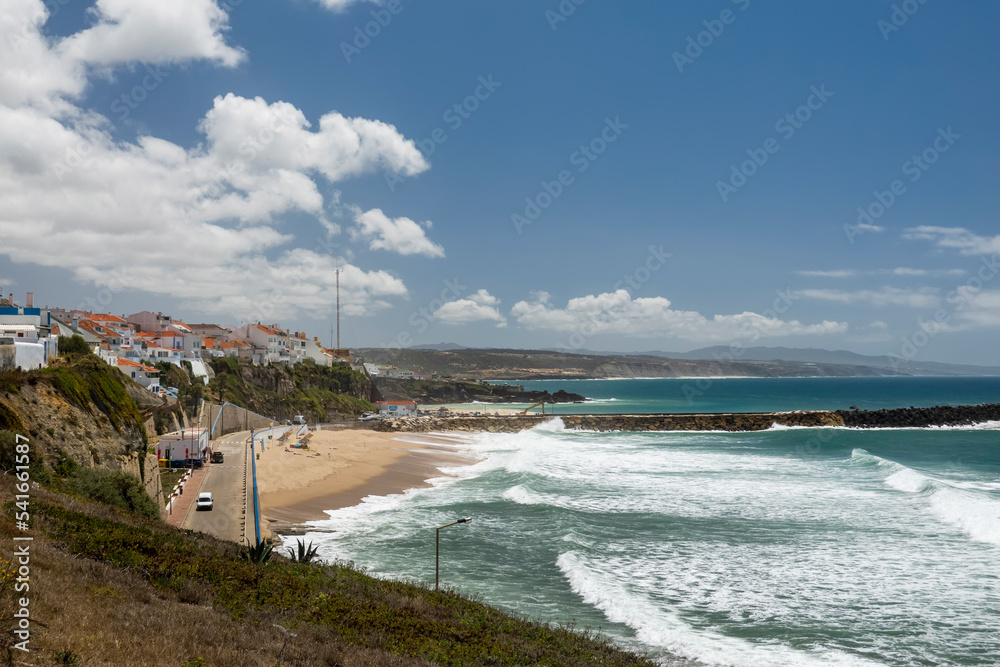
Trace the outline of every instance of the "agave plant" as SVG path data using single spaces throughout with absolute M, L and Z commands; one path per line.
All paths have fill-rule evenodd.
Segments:
M 262 565 L 266 564 L 269 560 L 273 550 L 273 546 L 269 543 L 262 540 L 258 542 L 256 546 L 252 546 L 247 539 L 247 546 L 242 555 L 243 559 L 253 564 Z
M 308 564 L 317 556 L 318 548 L 314 546 L 311 541 L 307 546 L 303 540 L 297 540 L 297 549 L 293 550 L 290 546 L 288 549 L 290 559 L 294 562 Z

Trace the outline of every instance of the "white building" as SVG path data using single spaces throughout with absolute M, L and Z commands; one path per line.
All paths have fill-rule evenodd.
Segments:
M 405 417 L 414 416 L 417 411 L 417 404 L 412 401 L 395 402 L 391 401 L 375 402 L 374 404 L 378 411 L 380 416 L 392 418 L 395 417 Z
M 157 452 L 158 459 L 164 459 L 176 461 L 194 458 L 205 458 L 208 454 L 209 443 L 207 428 L 187 428 L 160 436 Z
M 123 358 L 119 358 L 116 362 L 119 370 L 145 388 L 155 393 L 159 391 L 159 370 L 155 368 Z M 157 389 L 153 389 L 154 385 Z

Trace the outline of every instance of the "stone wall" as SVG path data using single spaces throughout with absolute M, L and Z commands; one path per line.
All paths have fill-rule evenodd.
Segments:
M 788 426 L 844 426 L 843 420 L 835 413 L 823 411 L 759 413 L 665 414 L 637 414 L 633 415 L 605 414 L 575 414 L 557 415 L 568 429 L 580 429 L 598 431 L 751 431 L 768 429 L 775 423 Z M 396 419 L 379 422 L 373 426 L 374 430 L 417 432 L 442 431 L 515 432 L 529 429 L 555 417 L 551 415 L 463 416 L 452 417 L 420 417 Z
M 205 401 L 203 411 L 203 424 L 204 428 L 210 428 L 214 425 L 214 430 L 210 435 L 210 439 L 215 439 L 225 434 L 252 429 L 268 428 L 275 419 L 264 416 L 228 403 L 223 409 L 219 404 Z

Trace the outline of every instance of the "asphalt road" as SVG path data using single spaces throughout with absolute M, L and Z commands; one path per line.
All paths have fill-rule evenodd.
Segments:
M 206 463 L 207 472 L 199 492 L 212 492 L 214 500 L 214 508 L 210 511 L 192 509 L 181 527 L 213 535 L 219 538 L 242 543 L 244 539 L 244 521 L 249 520 L 249 533 L 253 533 L 252 516 L 246 514 L 247 500 L 244 485 L 247 457 L 249 431 L 228 434 L 216 440 L 216 451 L 221 451 L 224 455 L 224 463 Z

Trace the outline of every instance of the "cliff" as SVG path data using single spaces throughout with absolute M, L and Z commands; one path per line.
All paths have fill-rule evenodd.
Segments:
M 259 366 L 241 363 L 231 358 L 212 359 L 211 366 L 215 375 L 204 392 L 205 396 L 221 403 L 229 402 L 260 414 L 272 416 L 280 420 L 289 419 L 296 415 L 304 415 L 307 421 L 333 421 L 352 418 L 372 408 L 371 401 L 379 399 L 378 391 L 366 375 L 355 371 L 344 363 L 330 367 L 320 366 L 308 361 L 285 367 L 281 365 Z
M 116 369 L 90 354 L 70 358 L 59 357 L 47 368 L 29 372 L 11 370 L 0 372 L 0 429 L 32 438 L 35 455 L 43 460 L 34 462 L 52 469 L 61 458 L 67 457 L 83 468 L 100 468 L 131 473 L 142 480 L 148 494 L 159 503 L 162 497 L 155 454 L 151 454 L 143 415 L 133 396 L 147 393 Z

